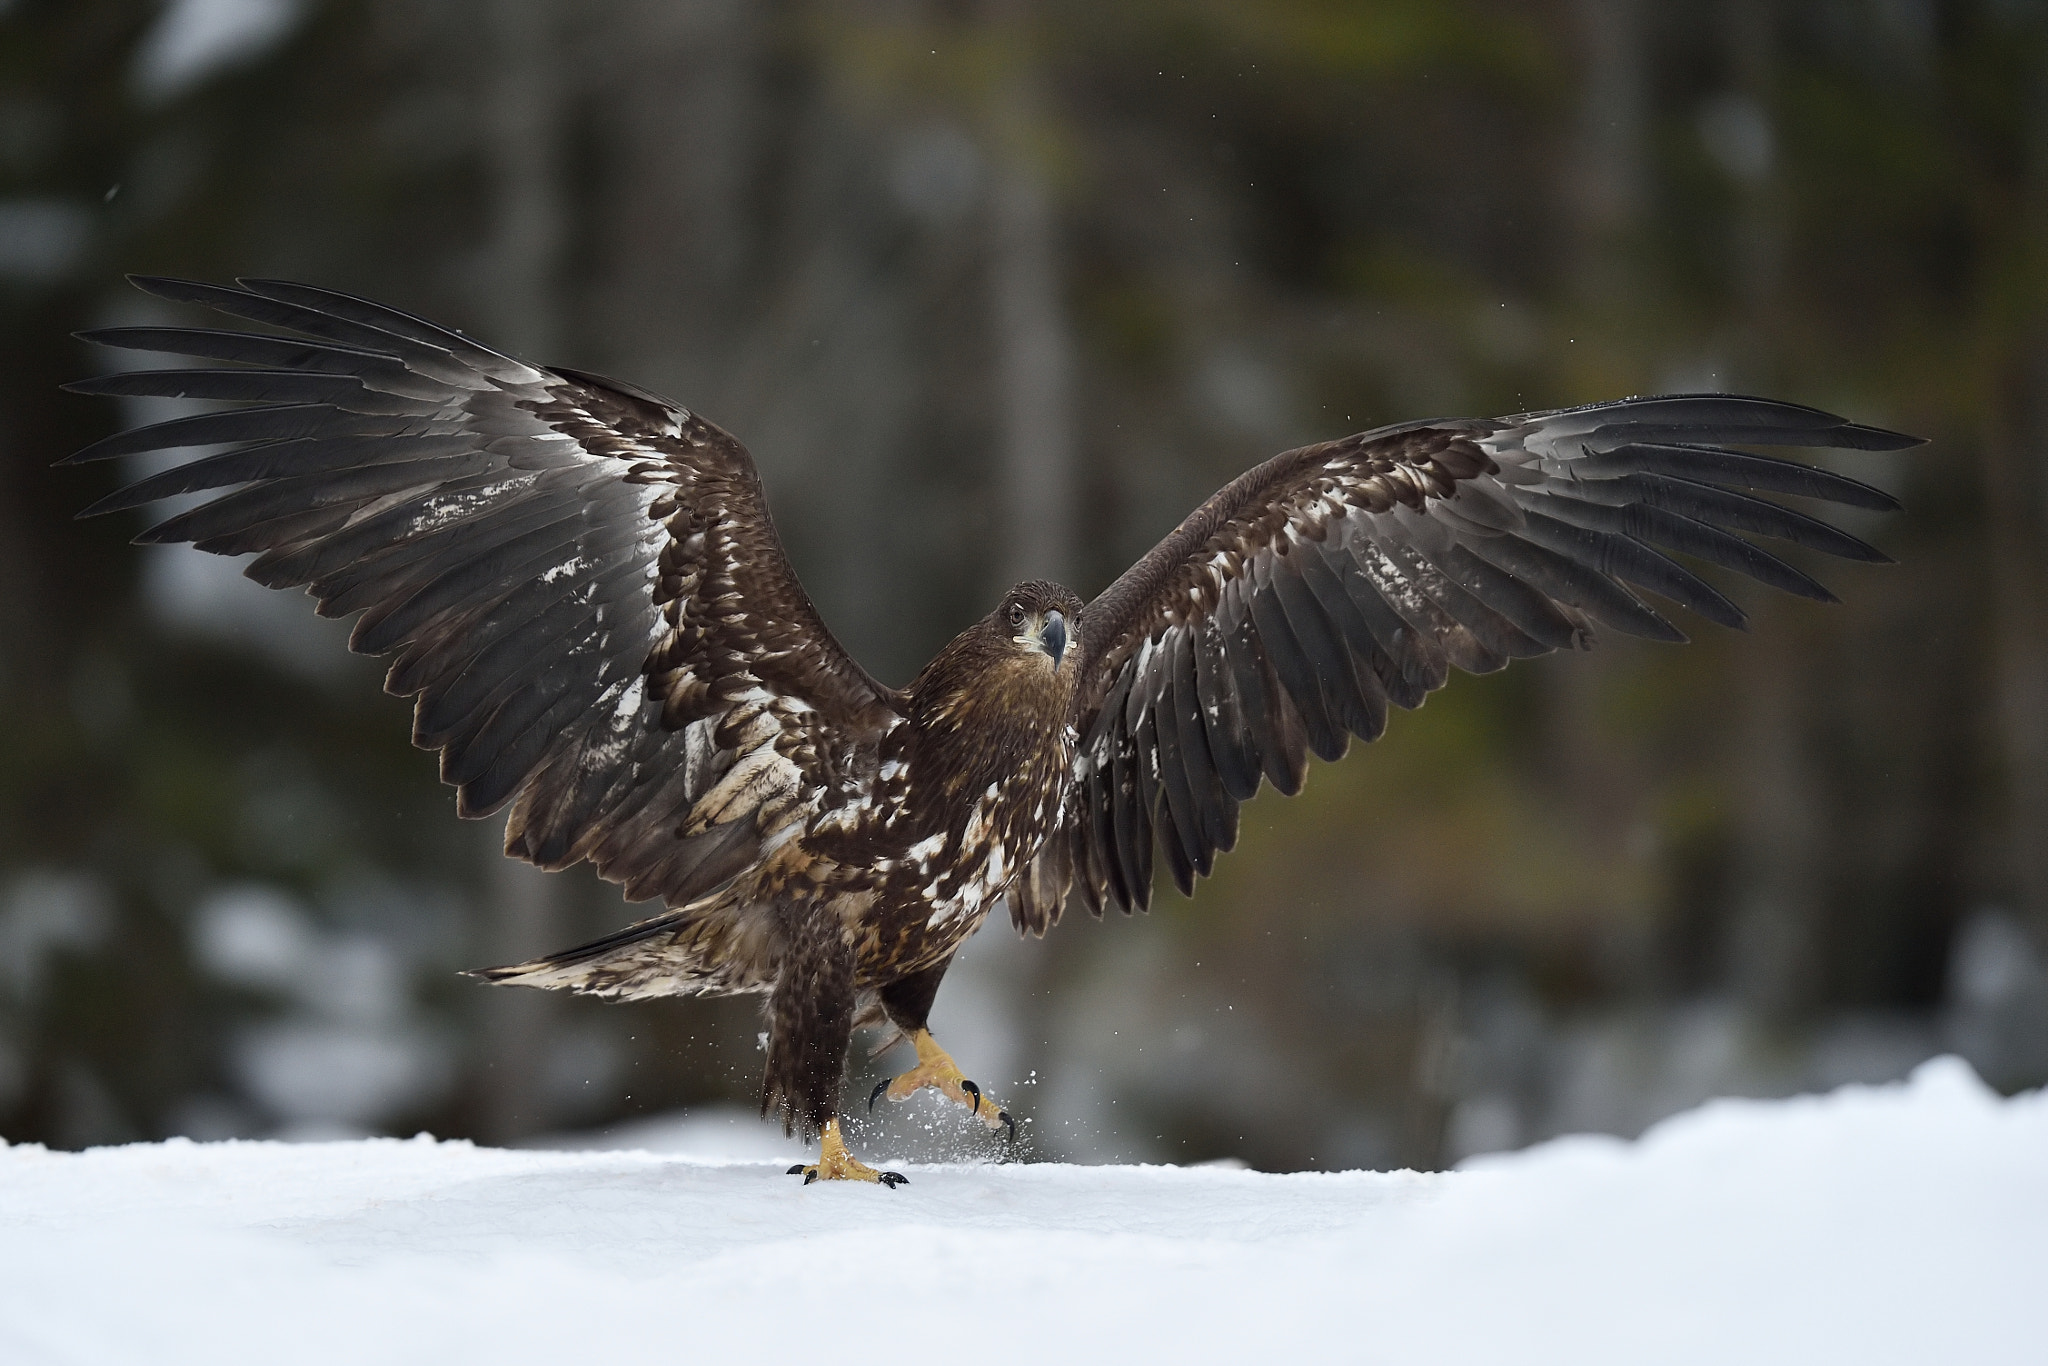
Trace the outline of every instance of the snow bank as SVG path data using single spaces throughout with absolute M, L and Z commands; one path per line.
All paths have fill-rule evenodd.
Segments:
M 172 1142 L 62 1155 L 31 1146 L 0 1150 L 0 1362 L 29 1363 L 592 1361 L 918 1360 L 1429 1363 L 2040 1362 L 2048 1355 L 2048 1103 L 2038 1094 L 2001 1102 L 1956 1060 L 1938 1060 L 1901 1085 L 1784 1102 L 1718 1102 L 1662 1124 L 1637 1142 L 1567 1139 L 1450 1174 L 1271 1175 L 1222 1169 L 912 1166 L 905 1189 L 801 1184 L 774 1166 L 626 1152 L 511 1152 L 420 1139 L 308 1145 Z

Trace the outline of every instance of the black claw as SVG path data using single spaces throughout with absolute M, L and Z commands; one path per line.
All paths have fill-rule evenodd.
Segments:
M 891 1189 L 901 1185 L 908 1185 L 907 1177 L 895 1172 L 885 1171 L 878 1174 L 880 1183 Z
M 971 1080 L 963 1079 L 960 1084 L 962 1090 L 973 1098 L 973 1112 L 978 1114 L 981 1098 L 981 1091 L 978 1085 Z
M 818 1180 L 819 1179 L 818 1172 L 814 1169 L 806 1170 L 804 1183 L 806 1186 Z
M 1013 1143 L 1016 1141 L 1016 1125 L 1014 1120 L 1007 1110 L 998 1111 L 998 1116 L 1002 1124 L 1006 1126 L 1008 1140 Z
M 868 1102 L 868 1110 L 872 1114 L 876 1102 L 883 1094 L 894 1078 L 889 1078 L 878 1083 L 871 1093 Z
M 798 1163 L 789 1168 L 786 1174 L 791 1175 L 802 1174 L 805 1170 L 805 1164 Z

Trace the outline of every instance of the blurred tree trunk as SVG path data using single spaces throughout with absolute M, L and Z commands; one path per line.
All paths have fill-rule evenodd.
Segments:
M 1645 48 L 1640 0 L 1573 0 L 1571 17 L 1582 90 L 1564 183 L 1568 268 L 1574 309 L 1610 327 L 1627 324 L 1631 311 L 1640 306 L 1633 252 L 1645 203 Z M 1612 641 L 1592 660 L 1568 656 L 1545 661 L 1537 671 L 1546 766 L 1559 786 L 1576 835 L 1598 841 L 1612 836 L 1611 817 L 1628 805 L 1601 722 L 1600 682 L 1615 663 Z
M 487 37 L 482 143 L 491 192 L 490 232 L 477 304 L 497 343 L 544 364 L 555 355 L 562 331 L 557 279 L 567 215 L 562 184 L 561 53 L 550 0 L 489 0 L 478 13 Z M 550 1120 L 544 1092 L 549 1023 L 555 1003 L 547 992 L 491 989 L 484 1001 L 485 1059 L 479 1110 L 479 1136 L 500 1143 L 544 1129 Z M 483 937 L 490 963 L 512 962 L 563 947 L 568 889 L 564 879 L 502 856 L 502 821 L 484 822 L 486 869 Z
M 1639 313 L 1645 306 L 1638 262 L 1646 193 L 1646 71 L 1648 60 L 1642 0 L 1574 0 L 1569 17 L 1581 92 L 1565 166 L 1562 209 L 1570 297 L 1581 329 L 1625 336 L 1640 330 Z M 1546 777 L 1560 798 L 1555 809 L 1573 841 L 1591 862 L 1607 864 L 1637 818 L 1641 784 L 1612 739 L 1605 714 L 1606 683 L 1628 664 L 1627 644 L 1610 634 L 1592 655 L 1567 654 L 1540 661 L 1532 670 L 1539 710 L 1540 749 Z
M 1810 738 L 1813 649 L 1775 596 L 1747 595 L 1752 630 L 1738 644 L 1731 790 L 1736 807 L 1727 966 L 1735 996 L 1766 1024 L 1785 1025 L 1815 1007 L 1824 988 L 1820 935 L 1828 844 L 1824 789 L 1815 770 Z M 1730 389 L 1769 392 L 1781 369 L 1774 333 L 1781 324 L 1782 229 L 1770 94 L 1775 80 L 1778 12 L 1771 0 L 1722 0 L 1718 18 L 1731 81 L 1714 108 L 1724 130 L 1721 164 L 1739 191 L 1730 265 L 1738 319 L 1733 336 Z
M 1773 604 L 1754 611 L 1752 637 L 1741 642 L 1737 672 L 1738 723 L 1734 735 L 1735 860 L 1727 968 L 1737 996 L 1760 1019 L 1773 1025 L 1789 1022 L 1813 1005 L 1823 967 L 1817 920 L 1823 892 L 1824 811 L 1809 751 L 1801 671 L 1804 653 L 1793 634 L 1793 624 Z
M 25 710 L 26 696 L 39 678 L 48 678 L 50 661 L 44 641 L 43 621 L 36 607 L 42 596 L 34 590 L 38 576 L 28 557 L 34 543 L 19 511 L 24 503 L 18 488 L 29 458 L 17 446 L 7 419 L 17 406 L 0 407 L 0 702 L 13 717 Z M 9 376 L 17 372 L 15 366 L 8 366 Z
M 1646 47 L 1641 0 L 1573 0 L 1572 13 L 1582 74 L 1582 93 L 1567 184 L 1574 292 L 1580 305 L 1604 312 L 1619 312 L 1634 307 L 1633 291 L 1639 286 L 1632 260 L 1645 203 L 1646 171 Z
M 987 206 L 989 283 L 999 434 L 995 505 L 1001 531 L 994 593 L 1026 579 L 1049 579 L 1073 586 L 1077 573 L 1077 445 L 1073 347 L 1065 306 L 1054 198 L 1044 157 L 1052 134 L 1037 77 L 1029 8 L 1002 0 L 990 0 L 984 22 L 1000 37 L 1006 62 L 990 108 L 991 182 Z M 1016 1070 L 1053 1065 L 1047 1051 L 1057 1004 L 1084 947 L 1075 926 L 1044 941 L 1019 942 L 1000 917 L 990 928 L 1006 942 L 976 956 L 994 1007 L 1010 1027 Z
M 636 382 L 691 406 L 729 403 L 743 346 L 735 344 L 761 233 L 752 218 L 763 121 L 757 57 L 767 7 L 742 0 L 609 0 L 587 48 L 591 97 L 588 339 L 605 365 L 632 361 Z M 740 413 L 717 418 L 738 426 Z
M 2006 844 L 2013 894 L 2040 947 L 2048 952 L 2048 556 L 2043 544 L 2048 534 L 2048 329 L 2048 203 L 2048 78 L 2036 71 L 2029 89 L 2027 182 L 2021 202 L 2017 269 L 2025 299 L 2006 385 L 1984 449 L 1987 517 L 1989 524 L 1997 626 L 1998 758 L 2005 785 Z
M 991 292 L 1001 432 L 997 499 L 1003 526 L 1002 587 L 1031 577 L 1071 582 L 1075 569 L 1075 449 L 1072 346 L 1063 303 L 1052 198 L 1042 160 L 1046 133 L 1015 19 L 1009 21 L 1013 65 L 995 96 L 994 182 L 989 204 Z

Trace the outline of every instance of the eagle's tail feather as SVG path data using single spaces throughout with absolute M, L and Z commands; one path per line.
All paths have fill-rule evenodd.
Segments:
M 722 994 L 764 989 L 759 973 L 750 970 L 761 955 L 747 951 L 758 946 L 735 942 L 747 937 L 731 916 L 708 915 L 700 902 L 628 926 L 610 935 L 564 951 L 520 963 L 469 970 L 466 974 L 497 984 L 568 990 L 613 999 L 637 999 L 677 995 Z

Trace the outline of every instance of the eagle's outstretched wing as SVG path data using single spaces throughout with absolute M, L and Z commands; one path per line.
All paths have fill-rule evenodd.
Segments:
M 250 402 L 117 434 L 69 458 L 71 462 L 226 442 L 228 447 L 137 482 L 86 510 L 91 516 L 203 490 L 235 489 L 158 524 L 140 539 L 256 557 L 245 572 L 268 587 L 305 586 L 328 617 L 361 612 L 350 647 L 394 658 L 385 686 L 416 700 L 414 742 L 441 752 L 441 772 L 472 817 L 512 804 L 506 851 L 550 869 L 589 859 L 631 897 L 680 905 L 734 875 L 799 810 L 852 793 L 875 737 L 897 717 L 899 701 L 842 651 L 798 583 L 774 532 L 750 456 L 726 431 L 653 395 L 601 377 L 529 365 L 421 320 L 353 297 L 281 282 L 244 280 L 238 288 L 138 277 L 146 292 L 301 334 L 297 337 L 172 327 L 112 328 L 83 335 L 103 345 L 232 362 L 248 367 L 127 372 L 76 383 L 78 391 Z
M 1308 753 L 1335 760 L 1353 735 L 1371 741 L 1385 728 L 1389 705 L 1413 709 L 1445 682 L 1449 666 L 1485 673 L 1516 659 L 1585 643 L 1591 625 L 1670 642 L 1685 637 L 1629 589 L 1631 583 L 1730 626 L 1745 621 L 1736 604 L 1663 551 L 1676 551 L 1812 599 L 1833 600 L 1822 584 L 1737 534 L 1754 532 L 1860 561 L 1887 558 L 1847 533 L 1743 489 L 1798 495 L 1861 508 L 1895 509 L 1886 493 L 1810 465 L 1726 449 L 1722 445 L 1900 449 L 1918 441 L 1803 407 L 1744 397 L 1703 395 L 1642 398 L 1509 418 L 1409 423 L 1280 454 L 1228 484 L 1087 607 L 1079 635 L 1085 652 L 1077 780 L 1057 837 L 1009 898 L 1018 927 L 1043 931 L 1075 882 L 1091 910 L 1149 904 L 1155 842 L 1184 893 L 1236 839 L 1238 806 L 1266 780 L 1290 795 L 1301 787 Z

